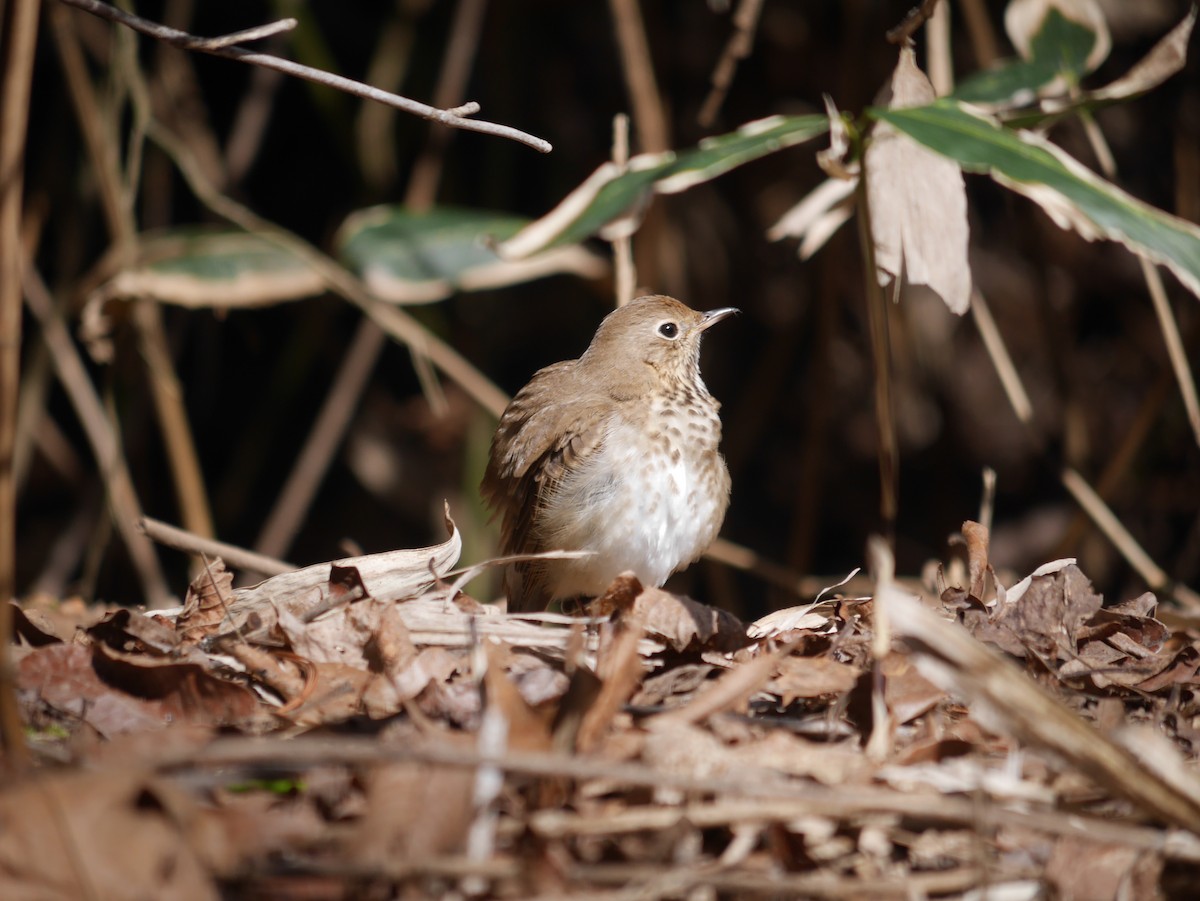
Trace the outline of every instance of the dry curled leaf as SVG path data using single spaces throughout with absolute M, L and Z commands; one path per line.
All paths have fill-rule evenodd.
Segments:
M 233 573 L 227 569 L 222 559 L 218 557 L 206 564 L 189 585 L 182 610 L 176 619 L 175 625 L 183 642 L 193 644 L 216 632 L 227 614 L 228 608 L 233 599 Z

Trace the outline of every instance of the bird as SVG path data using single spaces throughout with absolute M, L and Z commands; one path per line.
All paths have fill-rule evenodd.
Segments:
M 631 570 L 644 586 L 660 587 L 670 575 L 697 560 L 717 537 L 729 503 L 731 482 L 721 449 L 720 403 L 708 392 L 700 373 L 700 342 L 705 331 L 739 310 L 729 307 L 700 312 L 669 296 L 647 294 L 615 309 L 605 317 L 581 357 L 541 368 L 504 409 L 492 442 L 480 492 L 501 524 L 501 554 L 507 556 L 561 550 L 589 552 L 585 557 L 514 562 L 506 566 L 504 586 L 509 612 L 542 611 L 555 601 L 600 596 L 617 575 Z

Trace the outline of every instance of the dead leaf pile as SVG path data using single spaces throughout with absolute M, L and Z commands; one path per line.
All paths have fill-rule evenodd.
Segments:
M 1200 779 L 1196 775 L 1200 624 L 1161 615 L 1151 594 L 1107 608 L 1075 565 L 1062 562 L 1006 590 L 988 566 L 986 533 L 969 524 L 970 572 L 963 587 L 880 584 L 873 599 L 832 596 L 751 623 L 626 577 L 580 615 L 507 615 L 446 583 L 458 541 L 386 560 L 354 558 L 236 590 L 219 561 L 197 578 L 181 611 L 154 617 L 133 611 L 17 610 L 13 653 L 20 704 L 38 769 L 0 790 L 0 898 L 216 898 L 558 897 L 625 890 L 619 897 L 909 897 L 1116 898 L 1186 897 L 1200 868 Z M 892 638 L 882 658 L 873 651 L 884 621 Z

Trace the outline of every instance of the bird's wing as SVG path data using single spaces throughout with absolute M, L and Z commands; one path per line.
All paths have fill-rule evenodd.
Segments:
M 481 487 L 486 501 L 502 518 L 502 554 L 535 553 L 544 550 L 534 527 L 537 514 L 564 476 L 585 462 L 603 443 L 607 416 L 602 398 L 593 394 L 588 385 L 575 385 L 575 361 L 562 362 L 540 370 L 516 396 L 504 412 L 491 447 L 487 469 Z M 513 565 L 508 582 L 510 610 L 530 610 L 551 600 L 538 585 L 541 568 L 535 563 Z

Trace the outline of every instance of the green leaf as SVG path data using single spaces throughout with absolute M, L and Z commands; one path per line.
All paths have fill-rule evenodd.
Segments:
M 828 118 L 822 115 L 776 116 L 746 124 L 734 132 L 706 139 L 695 148 L 685 151 L 635 155 L 623 170 L 614 163 L 604 163 L 553 210 L 502 244 L 499 251 L 507 258 L 520 259 L 554 246 L 582 241 L 607 229 L 617 228 L 632 231 L 645 206 L 654 194 L 677 193 L 712 179 L 742 164 L 808 140 L 828 130 Z
M 139 237 L 138 264 L 119 273 L 104 289 L 106 296 L 129 297 L 140 296 L 191 308 L 231 308 L 263 306 L 319 294 L 324 290 L 324 282 L 302 259 L 263 237 L 245 232 L 191 227 L 148 233 Z
M 1030 41 L 1030 58 L 1014 59 L 993 70 L 981 72 L 963 81 L 950 96 L 967 102 L 983 104 L 1027 104 L 1035 99 L 1038 92 L 1060 77 L 1075 85 L 1090 69 L 1088 58 L 1097 40 L 1096 33 L 1081 23 L 1065 18 L 1057 8 L 1051 8 L 1043 20 L 1041 27 Z
M 1081 23 L 1065 18 L 1058 9 L 1052 7 L 1048 12 L 1040 29 L 1031 40 L 1031 59 L 1049 65 L 1071 83 L 1078 83 L 1081 77 L 1091 70 L 1088 60 L 1098 38 L 1096 33 Z
M 287 796 L 304 793 L 307 789 L 306 784 L 302 778 L 294 777 L 278 777 L 276 778 L 267 778 L 251 779 L 227 784 L 225 788 L 229 791 L 236 794 L 242 794 L 254 792 L 263 792 L 274 795 Z
M 600 258 L 577 246 L 560 247 L 518 262 L 499 258 L 494 244 L 513 235 L 530 222 L 526 218 L 482 210 L 442 207 L 418 213 L 399 206 L 379 206 L 352 214 L 341 227 L 336 242 L 341 259 L 381 298 L 398 303 L 425 303 L 443 299 L 458 291 L 469 291 L 514 284 L 557 273 L 573 273 L 588 278 L 601 276 L 607 267 Z
M 1037 201 L 1061 227 L 1073 229 L 1089 240 L 1100 237 L 1119 242 L 1153 262 L 1167 265 L 1194 295 L 1200 296 L 1200 227 L 1139 201 L 1094 173 L 1043 138 L 1028 132 L 1013 132 L 970 112 L 955 100 L 941 99 L 927 106 L 898 109 L 871 109 L 870 116 L 888 122 L 924 145 L 958 162 L 966 170 L 989 173 L 995 180 Z

